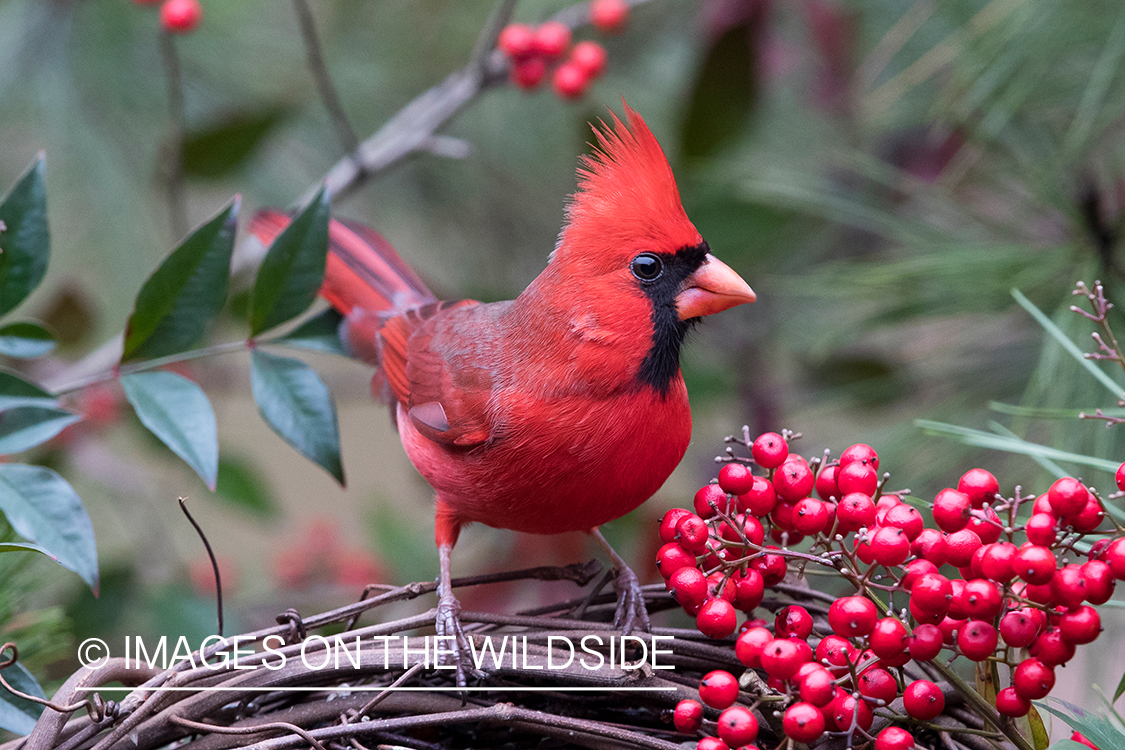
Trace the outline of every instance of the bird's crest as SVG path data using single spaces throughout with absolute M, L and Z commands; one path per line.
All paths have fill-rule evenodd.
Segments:
M 600 122 L 594 129 L 597 141 L 594 155 L 583 157 L 578 172 L 578 188 L 567 208 L 567 222 L 562 231 L 556 254 L 561 260 L 578 254 L 573 249 L 597 247 L 616 250 L 620 254 L 633 254 L 642 249 L 659 252 L 674 252 L 682 247 L 697 245 L 702 239 L 684 211 L 672 171 L 664 152 L 640 115 L 625 105 L 628 127 L 613 112 L 611 123 Z M 586 249 L 577 259 L 585 263 L 616 262 L 617 258 L 596 257 Z

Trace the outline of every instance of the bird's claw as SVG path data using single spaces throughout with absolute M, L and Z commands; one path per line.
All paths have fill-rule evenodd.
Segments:
M 457 687 L 467 687 L 467 674 L 477 680 L 484 678 L 485 673 L 475 668 L 471 657 L 472 647 L 462 628 L 459 615 L 461 606 L 457 598 L 451 592 L 440 595 L 436 613 L 436 631 L 438 636 L 444 638 L 453 637 L 453 648 L 442 652 L 440 659 L 443 664 L 451 663 L 455 666 Z
M 651 629 L 651 625 L 640 581 L 634 572 L 627 566 L 621 565 L 618 570 L 614 583 L 614 588 L 617 595 L 617 604 L 614 617 L 614 627 L 622 629 L 626 635 L 639 630 L 647 632 Z

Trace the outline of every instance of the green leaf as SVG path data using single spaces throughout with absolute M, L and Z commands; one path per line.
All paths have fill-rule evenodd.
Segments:
M 1041 455 L 1033 454 L 1028 456 L 1049 473 L 1057 478 L 1061 478 L 1070 475 L 1065 470 L 1053 461 Z M 990 420 L 988 424 L 990 429 L 995 433 L 1003 437 L 1007 437 L 1017 440 L 1023 440 L 1019 436 L 998 423 L 994 421 Z
M 45 159 L 41 153 L 0 204 L 0 221 L 5 226 L 0 233 L 0 315 L 6 314 L 22 302 L 39 284 L 46 272 L 49 256 L 49 237 L 44 179 Z
M 1123 673 L 1122 677 L 1117 687 L 1114 692 L 1113 699 L 1114 704 L 1125 692 L 1125 673 Z
M 240 199 L 236 198 L 214 218 L 191 234 L 160 266 L 148 279 L 139 292 L 126 331 L 122 362 L 156 358 L 186 350 L 202 338 L 210 321 L 222 310 L 226 299 Z
M 1011 294 L 1016 300 L 1064 349 L 1069 354 L 1087 370 L 1112 393 L 1115 399 L 1120 400 L 1125 398 L 1125 390 L 1091 360 L 1087 359 L 1081 349 L 1067 337 L 1063 331 L 1017 289 L 1012 289 Z
M 21 536 L 44 549 L 64 567 L 78 573 L 96 594 L 98 584 L 97 554 L 91 521 L 78 496 L 67 482 L 53 471 L 44 467 L 18 464 L 0 464 L 0 507 L 14 530 Z
M 57 562 L 57 558 L 49 553 L 47 550 L 37 545 L 24 543 L 6 542 L 0 544 L 0 553 L 8 552 L 31 551 L 37 552 L 46 555 Z
M 951 438 L 963 444 L 1030 456 L 1040 456 L 1045 458 L 1091 466 L 1113 474 L 1120 464 L 1098 458 L 1072 453 L 1015 438 L 1005 437 L 968 428 L 926 420 L 915 420 L 915 425 L 932 434 Z
M 252 294 L 250 315 L 251 335 L 256 336 L 303 313 L 315 300 L 323 279 L 327 254 L 330 206 L 328 192 L 323 186 L 310 203 L 285 229 L 272 243 L 259 269 Z
M 1089 750 L 1088 746 L 1083 745 L 1070 739 L 1062 739 L 1049 746 L 1048 750 Z
M 36 324 L 28 322 L 19 322 L 0 327 L 0 354 L 16 358 L 29 359 L 41 357 L 51 352 L 55 348 L 55 343 L 51 335 L 47 330 Z
M 270 342 L 294 348 L 305 349 L 344 356 L 349 356 L 340 339 L 339 327 L 344 317 L 333 308 L 328 308 L 285 335 Z
M 217 426 L 213 409 L 205 393 L 193 382 L 175 373 L 160 371 L 127 375 L 120 378 L 127 399 L 134 408 L 140 421 L 171 450 L 191 466 L 213 492 L 216 487 L 218 464 Z
M 234 505 L 262 517 L 277 516 L 278 510 L 265 481 L 248 463 L 231 459 L 221 459 L 219 463 L 216 492 L 219 497 L 229 501 Z
M 1092 742 L 1100 748 L 1119 748 L 1125 746 L 1125 736 L 1120 733 L 1105 719 L 1095 715 L 1079 707 L 1057 698 L 1050 698 L 1051 702 L 1061 705 L 1063 710 L 1055 708 L 1044 701 L 1034 701 L 1036 706 L 1051 713 L 1064 721 L 1074 729 L 1080 732 Z
M 30 734 L 45 707 L 41 705 L 13 695 L 6 690 L 0 689 L 0 728 L 21 736 Z M 32 674 L 21 664 L 17 662 L 1 671 L 5 680 L 15 688 L 24 693 L 45 699 L 46 695 Z
M 315 371 L 299 360 L 273 355 L 256 348 L 252 353 L 251 383 L 253 395 L 262 417 L 275 432 L 299 452 L 325 469 L 343 485 L 345 480 L 341 461 L 339 433 L 335 406 L 330 393 Z
M 1031 731 L 1031 737 L 1035 750 L 1046 750 L 1050 743 L 1050 738 L 1041 716 L 1033 705 L 1026 717 L 1030 725 Z
M 261 111 L 239 113 L 199 129 L 191 130 L 185 135 L 182 151 L 182 165 L 185 175 L 190 177 L 215 178 L 225 176 L 247 161 L 265 138 L 282 122 L 286 113 L 282 107 L 272 107 Z
M 6 409 L 16 406 L 25 406 L 32 405 L 46 407 L 54 407 L 58 405 L 58 399 L 40 388 L 8 370 L 0 368 L 0 409 Z
M 48 441 L 68 426 L 81 420 L 82 416 L 52 406 L 26 405 L 7 408 L 0 411 L 0 455 L 8 455 L 24 451 Z

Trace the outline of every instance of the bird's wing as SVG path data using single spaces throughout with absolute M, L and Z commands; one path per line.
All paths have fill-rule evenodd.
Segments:
M 481 304 L 471 299 L 455 302 L 440 302 L 409 310 L 386 321 L 380 330 L 380 368 L 388 386 L 400 404 L 405 407 L 413 425 L 425 437 L 445 445 L 469 448 L 487 442 L 494 432 L 486 409 L 492 388 L 489 370 L 479 360 L 482 348 L 478 346 L 467 350 L 456 346 L 457 324 L 451 321 L 453 317 L 460 317 Z M 488 325 L 483 315 L 480 324 Z

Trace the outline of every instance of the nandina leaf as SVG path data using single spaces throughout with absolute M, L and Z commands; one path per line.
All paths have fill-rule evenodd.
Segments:
M 750 18 L 724 30 L 708 51 L 692 88 L 687 110 L 684 117 L 681 142 L 684 155 L 690 157 L 707 157 L 733 142 L 748 124 L 756 102 L 758 89 L 756 62 L 758 51 L 754 48 L 760 38 L 765 18 L 760 14 L 753 14 Z
M 1037 710 L 1032 706 L 1026 718 L 1029 722 L 1031 733 L 1031 737 L 1035 750 L 1046 750 L 1050 743 L 1050 738 L 1043 721 Z
M 131 374 L 120 378 L 127 399 L 134 408 L 142 424 L 191 467 L 213 492 L 216 486 L 218 467 L 218 444 L 215 414 L 206 394 L 193 382 L 173 372 L 160 371 Z
M 190 131 L 185 135 L 182 151 L 183 172 L 189 177 L 216 178 L 226 175 L 247 161 L 265 138 L 285 119 L 286 111 L 280 107 L 271 107 L 263 110 L 237 113 L 198 129 Z
M 330 205 L 327 191 L 323 186 L 306 208 L 298 215 L 272 243 L 259 269 L 252 294 L 250 315 L 251 335 L 256 336 L 262 332 L 288 321 L 303 313 L 315 300 L 323 279 L 327 254 Z
M 5 409 L 17 406 L 32 405 L 48 407 L 58 406 L 58 399 L 40 388 L 8 370 L 0 368 L 0 409 Z
M 53 471 L 44 467 L 18 464 L 0 464 L 0 508 L 16 533 L 45 550 L 63 566 L 77 573 L 96 593 L 98 585 L 97 553 L 91 521 L 77 494 L 65 480 Z
M 49 256 L 49 239 L 44 178 L 45 160 L 42 153 L 20 179 L 0 204 L 0 262 L 0 315 L 6 314 L 22 302 L 39 284 L 46 272 Z
M 240 201 L 238 196 L 214 218 L 191 234 L 176 250 L 172 252 L 144 284 L 136 299 L 134 311 L 129 320 L 126 332 L 122 362 L 156 358 L 186 350 L 202 338 L 210 322 L 222 309 L 226 301 L 232 253 Z
M 306 349 L 345 356 L 349 356 L 340 339 L 339 328 L 344 317 L 333 308 L 329 308 L 311 318 L 293 330 L 272 342 L 289 347 Z
M 275 432 L 299 452 L 328 471 L 342 486 L 345 482 L 340 453 L 340 442 L 335 404 L 328 389 L 315 371 L 299 360 L 270 354 L 255 348 L 252 354 L 251 382 L 253 395 L 262 417 Z
M 1100 748 L 1112 748 L 1125 747 L 1125 736 L 1119 732 L 1105 719 L 1089 712 L 1084 709 L 1052 696 L 1051 701 L 1062 706 L 1064 710 L 1057 709 L 1043 701 L 1037 701 L 1033 704 L 1039 708 L 1045 710 L 1061 719 L 1074 729 L 1080 732 Z
M 82 420 L 81 416 L 54 406 L 38 405 L 16 405 L 0 410 L 0 455 L 8 455 L 24 451 L 48 441 L 68 426 Z
M 54 349 L 55 343 L 51 335 L 47 330 L 36 324 L 28 322 L 18 322 L 0 327 L 0 354 L 15 358 L 30 359 L 44 356 Z
M 1125 694 L 1125 673 L 1123 673 L 1122 677 L 1114 693 L 1113 700 L 1114 704 L 1120 698 L 1122 694 Z
M 16 696 L 6 690 L 0 690 L 0 728 L 18 735 L 26 735 L 31 732 L 46 706 Z M 6 681 L 19 691 L 43 699 L 47 698 L 44 692 L 31 673 L 21 664 L 17 662 L 4 669 L 2 673 Z

